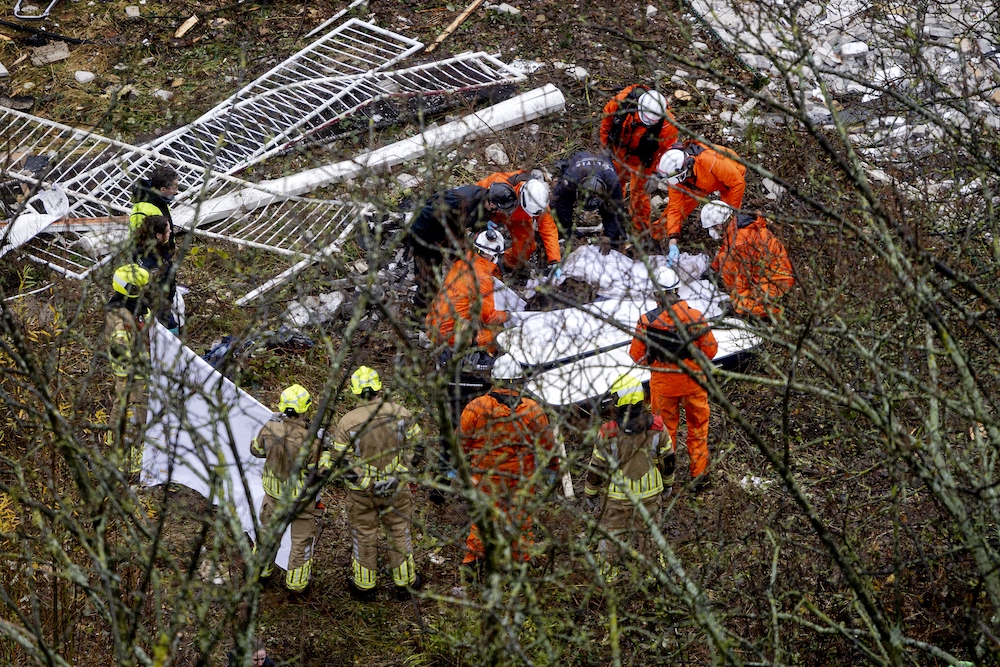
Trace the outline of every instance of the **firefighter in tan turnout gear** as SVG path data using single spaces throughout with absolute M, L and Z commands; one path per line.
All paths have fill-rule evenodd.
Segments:
M 637 503 L 641 503 L 654 520 L 658 520 L 662 496 L 670 493 L 674 478 L 675 456 L 672 450 L 670 437 L 660 416 L 651 415 L 644 407 L 645 396 L 641 382 L 630 374 L 619 376 L 610 389 L 616 402 L 617 417 L 602 426 L 591 457 L 590 468 L 585 485 L 585 501 L 590 509 L 597 510 L 600 506 L 598 499 L 602 487 L 606 487 L 607 496 L 600 515 L 600 527 L 604 533 L 618 538 L 627 543 L 634 538 L 640 553 L 650 557 L 650 538 L 649 529 L 638 512 Z M 618 576 L 618 548 L 611 539 L 601 538 L 599 545 L 598 559 L 605 582 L 612 583 Z
M 113 294 L 106 306 L 105 331 L 108 347 L 108 359 L 115 378 L 115 401 L 110 412 L 106 443 L 111 446 L 123 476 L 132 484 L 138 483 L 142 464 L 143 448 L 141 432 L 146 420 L 146 375 L 149 365 L 148 335 L 143 330 L 152 323 L 152 315 L 143 303 L 141 297 L 150 279 L 149 272 L 135 263 L 116 268 L 113 278 Z
M 290 520 L 291 536 L 291 549 L 285 583 L 289 591 L 302 593 L 310 583 L 317 528 L 316 524 L 317 512 L 315 497 L 302 498 L 304 490 L 324 471 L 331 467 L 330 453 L 324 450 L 318 437 L 310 438 L 305 417 L 312 404 L 310 392 L 296 383 L 281 392 L 278 414 L 265 424 L 260 433 L 251 443 L 251 454 L 266 459 L 262 479 L 265 495 L 260 514 L 261 531 L 266 530 L 276 518 L 282 516 L 294 504 L 302 507 Z M 274 566 L 269 563 L 261 573 L 262 579 L 271 576 Z
M 388 558 L 397 597 L 403 600 L 409 596 L 409 589 L 419 589 L 423 581 L 415 567 L 410 527 L 414 506 L 414 500 L 406 480 L 413 455 L 411 445 L 422 432 L 406 408 L 384 399 L 380 394 L 382 387 L 378 372 L 363 365 L 351 377 L 351 390 L 364 402 L 339 420 L 334 439 L 334 448 L 346 472 L 348 516 L 352 538 L 352 575 L 348 581 L 348 587 L 353 597 L 365 601 L 374 600 L 376 594 L 377 546 L 380 524 L 384 523 L 392 543 Z

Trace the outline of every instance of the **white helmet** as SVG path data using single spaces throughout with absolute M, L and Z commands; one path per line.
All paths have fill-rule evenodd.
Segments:
M 660 159 L 657 168 L 657 174 L 671 185 L 675 185 L 683 181 L 687 176 L 687 156 L 683 150 L 674 148 L 666 151 Z
M 491 261 L 496 264 L 500 256 L 504 252 L 505 246 L 503 237 L 498 231 L 489 229 L 480 233 L 476 238 L 474 244 L 475 249 L 482 255 Z
M 709 229 L 726 223 L 731 219 L 734 214 L 733 209 L 726 203 L 720 200 L 716 200 L 708 203 L 703 206 L 700 216 L 702 228 Z
M 651 126 L 659 122 L 665 115 L 667 108 L 667 102 L 663 95 L 657 91 L 653 90 L 649 90 L 642 95 L 638 101 L 638 115 L 640 120 L 644 125 Z
M 535 179 L 530 179 L 523 184 L 520 190 L 520 204 L 529 215 L 533 217 L 538 215 L 548 208 L 550 195 L 549 187 L 545 182 Z
M 509 354 L 504 354 L 496 359 L 492 369 L 492 379 L 499 380 L 511 381 L 523 378 L 523 370 L 521 365 Z

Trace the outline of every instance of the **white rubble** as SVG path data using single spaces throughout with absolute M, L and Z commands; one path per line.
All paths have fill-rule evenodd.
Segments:
M 151 94 L 155 97 L 164 101 L 169 101 L 173 99 L 175 93 L 162 89 L 158 89 Z
M 489 162 L 495 166 L 504 167 L 509 165 L 511 161 L 508 155 L 501 144 L 495 143 L 486 147 L 484 151 Z
M 81 84 L 85 84 L 92 81 L 97 77 L 94 73 L 87 71 L 75 71 L 74 77 L 77 82 Z
M 647 19 L 650 19 L 656 16 L 658 12 L 658 10 L 655 6 L 650 4 L 646 6 L 645 13 Z

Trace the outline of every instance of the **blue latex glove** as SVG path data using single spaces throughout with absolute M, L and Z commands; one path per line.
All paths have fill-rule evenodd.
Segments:
M 559 281 L 562 279 L 563 273 L 560 267 L 556 267 L 553 272 L 552 275 L 555 281 Z
M 667 258 L 667 263 L 668 267 L 672 268 L 678 264 L 680 254 L 679 250 L 678 245 L 672 243 L 669 247 Z
M 498 225 L 494 222 L 492 220 L 488 220 L 490 221 L 487 221 L 487 230 L 492 231 L 497 231 L 498 229 Z

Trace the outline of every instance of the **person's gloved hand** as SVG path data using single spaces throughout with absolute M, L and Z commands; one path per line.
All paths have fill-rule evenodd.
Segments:
M 561 282 L 563 276 L 563 272 L 559 266 L 555 266 L 553 270 L 550 274 L 550 281 L 553 281 L 557 283 Z
M 549 469 L 545 469 L 543 472 L 546 485 L 549 486 L 555 486 L 557 477 L 556 471 Z
M 494 221 L 490 220 L 488 221 L 487 222 L 487 230 L 490 231 L 496 231 L 498 230 L 498 226 Z
M 394 475 L 384 480 L 376 482 L 373 487 L 373 492 L 376 497 L 389 497 L 395 493 L 399 485 L 399 481 Z
M 680 256 L 680 252 L 677 244 L 672 242 L 669 246 L 667 258 L 667 266 L 670 268 L 674 268 L 678 264 Z
M 599 510 L 599 496 L 585 496 L 584 500 L 584 504 L 585 508 L 588 512 L 595 513 Z

